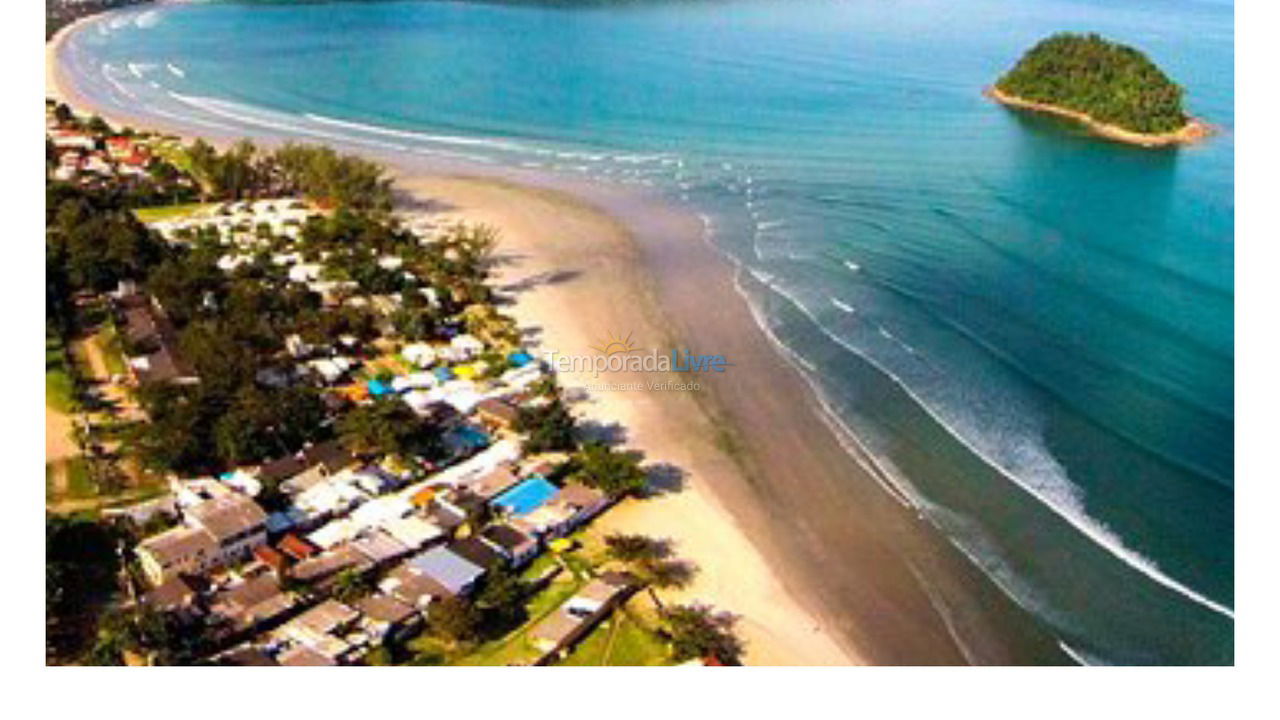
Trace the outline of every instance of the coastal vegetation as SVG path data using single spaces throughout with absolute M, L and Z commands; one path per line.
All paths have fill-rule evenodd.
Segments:
M 291 143 L 266 154 L 247 140 L 242 140 L 221 153 L 205 141 L 197 139 L 186 151 L 186 165 L 198 183 L 205 198 L 232 199 L 302 195 L 324 207 L 342 207 L 352 211 L 383 215 L 391 210 L 392 203 L 391 183 L 379 165 L 352 155 L 340 155 L 329 147 Z
M 153 2 L 153 0 L 46 0 L 46 41 L 59 30 L 77 20 L 98 13 L 119 8 Z
M 1026 101 L 1045 104 L 1085 114 L 1093 120 L 1138 133 L 1164 133 L 1178 130 L 1188 124 L 1189 118 L 1183 107 L 1183 89 L 1175 83 L 1143 53 L 1131 47 L 1109 41 L 1096 34 L 1061 33 L 1042 40 L 1023 56 L 1016 65 L 998 80 L 995 87 L 1002 93 Z
M 378 580 L 389 567 L 348 565 L 328 575 L 290 574 L 308 561 L 259 544 L 263 557 L 222 559 L 213 569 L 157 576 L 153 552 L 167 531 L 192 532 L 192 509 L 175 501 L 177 482 L 199 493 L 226 493 L 286 520 L 306 511 L 284 479 L 300 477 L 292 463 L 347 462 L 346 470 L 320 474 L 326 484 L 358 466 L 369 497 L 391 498 L 383 488 L 418 482 L 503 440 L 539 461 L 524 481 L 573 492 L 542 530 L 518 530 L 509 507 L 481 502 L 469 488 L 434 487 L 412 495 L 413 517 L 450 535 L 442 545 L 423 552 L 468 552 L 482 572 L 464 591 L 431 596 L 431 611 L 409 636 L 365 641 L 342 664 L 670 663 L 678 659 L 735 660 L 728 621 L 699 622 L 681 605 L 669 617 L 657 593 L 688 586 L 696 568 L 672 556 L 671 543 L 638 536 L 591 537 L 576 530 L 612 504 L 648 491 L 650 471 L 641 453 L 594 440 L 594 428 L 579 425 L 556 381 L 522 346 L 522 331 L 501 308 L 489 281 L 498 235 L 485 225 L 438 225 L 422 236 L 417 224 L 391 214 L 391 187 L 381 167 L 322 148 L 295 145 L 265 155 L 245 141 L 222 151 L 203 143 L 148 157 L 149 173 L 120 173 L 110 164 L 83 172 L 66 158 L 121 157 L 140 148 L 108 126 L 95 129 L 48 105 L 52 158 L 46 169 L 46 375 L 52 401 L 75 413 L 76 454 L 58 482 L 77 500 L 110 493 L 119 501 L 151 499 L 126 495 L 124 466 L 162 481 L 175 495 L 122 508 L 96 503 L 93 514 L 47 516 L 47 612 L 51 661 L 96 664 L 186 665 L 228 662 L 231 647 L 252 635 L 232 622 L 219 598 L 247 585 L 270 584 L 287 606 L 363 608 L 368 600 L 398 606 Z M 574 653 L 582 637 L 565 637 L 553 654 L 544 646 L 557 621 L 574 621 L 572 598 L 602 590 L 611 594 L 607 609 L 583 626 L 593 640 Z M 509 391 L 473 413 L 447 401 L 421 403 L 422 395 L 391 389 L 410 379 L 446 392 L 464 387 Z M 162 182 L 202 195 L 156 206 L 138 203 Z M 307 547 L 319 531 L 352 520 L 325 514 L 319 530 L 303 526 L 290 548 Z M 503 552 L 503 542 L 546 544 L 521 562 Z M 361 551 L 345 545 L 318 551 L 330 562 Z M 232 585 L 207 590 L 206 577 L 232 578 Z M 651 609 L 639 607 L 641 588 L 652 598 Z

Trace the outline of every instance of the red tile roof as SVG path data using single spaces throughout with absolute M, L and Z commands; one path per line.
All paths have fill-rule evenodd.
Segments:
M 284 568 L 288 561 L 284 555 L 275 549 L 265 545 L 255 547 L 253 554 L 257 559 L 273 569 L 280 570 Z
M 289 534 L 280 540 L 277 546 L 281 551 L 297 560 L 302 560 L 310 557 L 318 552 L 317 548 L 310 543 L 300 538 L 293 534 Z

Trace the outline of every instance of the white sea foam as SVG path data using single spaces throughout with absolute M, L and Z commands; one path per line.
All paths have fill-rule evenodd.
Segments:
M 1092 666 L 1111 665 L 1103 659 L 1079 649 L 1075 648 L 1065 641 L 1059 640 L 1057 644 L 1062 651 L 1082 666 Z
M 831 340 L 868 362 L 894 383 L 939 425 L 991 468 L 1036 499 L 1041 504 L 1109 554 L 1158 584 L 1214 612 L 1235 619 L 1233 610 L 1197 592 L 1164 573 L 1155 562 L 1127 546 L 1121 537 L 1105 524 L 1088 515 L 1084 506 L 1082 490 L 1068 479 L 1064 470 L 1042 447 L 1024 436 L 1016 447 L 1016 457 L 1023 470 L 1016 473 L 1007 468 L 1004 461 L 993 457 L 992 452 L 979 447 L 969 433 L 958 428 L 905 382 L 874 357 L 823 326 L 804 304 L 780 287 L 769 285 L 804 314 Z
M 757 327 L 783 358 L 795 367 L 814 395 L 822 411 L 819 415 L 848 456 L 852 458 L 870 474 L 886 493 L 904 507 L 913 507 L 910 498 L 915 494 L 893 474 L 884 470 L 858 436 L 844 422 L 816 380 L 817 368 L 778 338 L 762 313 L 750 300 L 740 281 L 741 273 L 745 269 L 753 278 L 777 292 L 777 286 L 773 284 L 773 276 L 765 271 L 750 267 L 735 260 L 737 271 L 734 276 L 734 287 L 745 303 Z
M 832 297 L 830 300 L 833 306 L 845 313 L 854 314 L 857 312 L 855 308 L 836 298 Z
M 303 117 L 320 124 L 373 134 L 441 144 L 483 147 L 513 152 L 530 151 L 529 147 L 515 142 L 486 138 L 431 134 L 397 129 L 332 118 L 307 112 Z
M 274 118 L 261 116 L 262 110 L 212 98 L 184 95 L 170 91 L 168 95 L 179 101 L 225 119 L 265 128 L 277 130 L 291 134 L 298 134 L 404 152 L 408 150 L 405 146 L 363 138 L 341 135 L 320 130 L 289 122 L 291 118 L 287 116 Z
M 137 96 L 121 83 L 112 76 L 116 69 L 108 63 L 104 63 L 101 67 L 103 77 L 115 90 L 126 98 L 134 101 L 138 100 Z
M 853 272 L 858 272 L 861 270 L 861 266 L 857 263 L 851 260 L 844 261 L 844 266 L 848 269 Z
M 147 10 L 137 16 L 133 24 L 140 29 L 149 29 L 158 25 L 161 19 L 160 13 L 155 10 Z
M 148 105 L 145 109 L 147 113 L 172 119 L 184 124 L 192 123 L 232 133 L 239 133 L 243 131 L 239 128 L 188 114 L 181 115 L 169 112 L 163 109 Z
M 185 72 L 179 67 L 171 63 L 166 63 L 166 67 L 170 73 L 179 78 L 185 78 L 186 76 Z

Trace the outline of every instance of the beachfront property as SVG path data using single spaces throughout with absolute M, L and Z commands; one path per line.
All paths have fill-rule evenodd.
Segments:
M 373 649 L 421 635 L 443 603 L 473 605 L 493 577 L 523 572 L 610 506 L 616 498 L 567 476 L 572 453 L 529 448 L 525 412 L 546 407 L 551 373 L 521 344 L 509 321 L 457 297 L 461 290 L 426 281 L 420 253 L 452 231 L 439 225 L 426 238 L 402 233 L 368 257 L 334 239 L 315 241 L 335 212 L 298 197 L 274 196 L 136 212 L 148 231 L 179 255 L 216 253 L 203 282 L 215 288 L 221 275 L 269 296 L 294 293 L 312 298 L 320 316 L 342 318 L 331 327 L 288 331 L 248 377 L 252 394 L 293 392 L 318 399 L 320 438 L 297 445 L 278 441 L 252 461 L 227 463 L 207 474 L 166 473 L 164 496 L 112 510 L 112 515 L 154 529 L 131 548 L 137 571 L 128 583 L 138 605 L 176 618 L 212 642 L 215 662 L 262 665 L 338 665 L 358 663 Z M 229 298 L 209 289 L 172 313 L 164 290 L 129 278 L 109 292 L 83 293 L 76 301 L 100 302 L 120 341 L 102 351 L 119 355 L 124 396 L 142 409 L 134 420 L 143 426 L 160 421 L 143 397 L 199 392 L 228 378 L 206 375 L 210 357 L 198 366 L 185 334 L 195 315 L 218 318 Z M 50 121 L 50 145 L 61 158 L 86 157 L 125 166 L 150 153 L 148 136 L 119 135 Z M 406 338 L 401 321 L 407 308 L 436 315 L 428 329 Z M 376 426 L 370 442 L 352 441 L 349 418 L 360 415 Z M 584 637 L 600 616 L 578 625 L 561 649 Z M 53 174 L 50 181 L 75 183 L 89 191 L 99 187 Z M 583 594 L 591 597 L 598 585 L 585 572 Z M 224 423 L 224 437 L 242 443 L 233 424 Z M 386 437 L 399 437 L 393 449 L 380 445 Z
M 546 665 L 560 659 L 618 607 L 637 587 L 635 579 L 620 573 L 607 573 L 592 580 L 576 594 L 531 629 L 530 636 L 534 644 L 542 654 L 535 664 Z

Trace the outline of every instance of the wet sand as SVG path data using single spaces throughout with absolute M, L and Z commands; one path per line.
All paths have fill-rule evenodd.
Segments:
M 649 462 L 671 466 L 672 488 L 659 499 L 625 504 L 601 518 L 605 526 L 673 538 L 679 554 L 700 567 L 696 583 L 681 594 L 741 615 L 750 664 L 893 664 L 1014 663 L 1027 659 L 996 625 L 1009 617 L 1007 608 L 984 610 L 982 594 L 996 607 L 1002 603 L 913 512 L 897 504 L 850 451 L 855 444 L 824 421 L 816 394 L 760 329 L 736 285 L 736 271 L 703 237 L 702 225 L 692 213 L 629 189 L 584 184 L 507 169 L 459 167 L 346 147 L 395 168 L 405 211 L 488 222 L 502 231 L 500 279 L 516 300 L 511 309 L 542 349 L 582 354 L 610 335 L 632 334 L 637 347 L 667 352 L 673 347 L 726 356 L 733 365 L 727 372 L 700 377 L 701 391 L 590 390 L 576 394 L 575 411 L 645 454 Z M 185 128 L 139 115 L 104 112 L 114 122 L 214 140 L 198 126 Z M 93 108 L 56 71 L 46 73 L 54 91 L 82 110 Z M 244 134 L 269 147 L 286 139 L 246 127 Z M 664 379 L 616 373 L 598 380 L 618 383 Z M 581 389 L 589 379 L 567 373 L 563 384 Z M 961 609 L 939 597 L 975 599 Z M 956 643 L 956 627 L 963 627 L 966 649 Z M 56 40 L 50 44 L 49 61 L 56 59 Z

